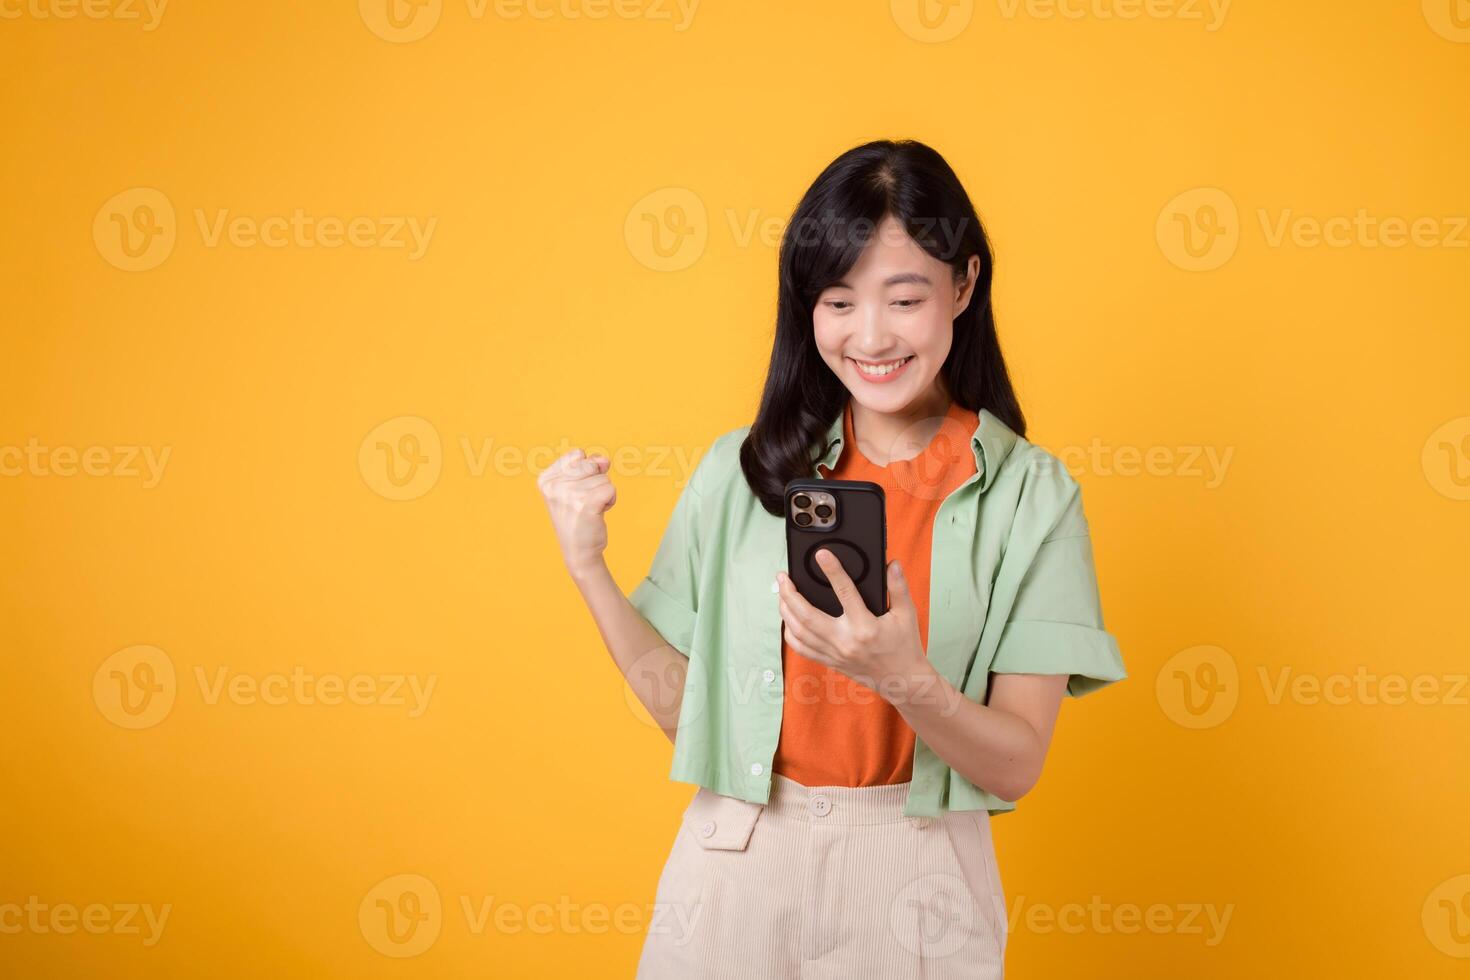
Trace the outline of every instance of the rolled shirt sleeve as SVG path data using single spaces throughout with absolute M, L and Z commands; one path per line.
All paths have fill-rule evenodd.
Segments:
M 702 501 L 698 486 L 699 466 L 677 500 L 647 574 L 628 597 L 632 605 L 663 638 L 687 657 L 691 650 L 698 607 L 698 572 L 700 560 L 699 528 L 701 519 Z
M 1070 674 L 1066 692 L 1075 698 L 1127 677 L 1118 644 L 1104 626 L 1088 525 L 1082 507 L 1080 490 L 1074 483 L 1061 515 L 1038 548 L 1022 580 L 990 669 L 994 673 Z

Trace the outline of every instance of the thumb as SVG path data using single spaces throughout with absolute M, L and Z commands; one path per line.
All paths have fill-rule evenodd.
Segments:
M 888 563 L 888 585 L 890 596 L 890 609 L 900 609 L 913 610 L 914 606 L 908 583 L 903 573 L 898 559 Z

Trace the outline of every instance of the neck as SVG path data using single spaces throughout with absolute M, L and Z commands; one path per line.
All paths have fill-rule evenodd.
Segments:
M 864 406 L 855 399 L 850 399 L 854 439 L 862 456 L 878 466 L 885 466 L 895 461 L 913 459 L 927 446 L 937 433 L 953 402 L 952 397 L 936 382 L 926 393 L 896 413 L 879 412 Z

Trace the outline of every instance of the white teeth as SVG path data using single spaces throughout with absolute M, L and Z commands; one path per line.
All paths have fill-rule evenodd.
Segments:
M 889 374 L 901 367 L 906 363 L 909 358 L 905 358 L 898 361 L 875 366 L 870 366 L 858 361 L 854 360 L 860 372 L 866 375 L 873 376 L 881 376 Z

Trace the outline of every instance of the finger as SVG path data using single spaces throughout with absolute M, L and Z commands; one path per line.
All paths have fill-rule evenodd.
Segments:
M 836 618 L 813 606 L 796 588 L 794 583 L 786 572 L 777 572 L 778 591 L 782 600 L 787 604 L 799 622 L 811 628 L 820 628 L 828 630 L 835 626 Z
M 570 475 L 584 455 L 582 449 L 573 449 L 557 458 L 542 471 L 541 478 L 544 482 L 550 482 Z
M 571 462 L 569 470 L 575 477 L 587 477 L 601 474 L 606 471 L 607 458 L 599 455 L 581 456 Z
M 835 655 L 835 648 L 828 638 L 823 636 L 797 619 L 783 600 L 778 603 L 788 639 L 798 640 L 807 647 L 820 650 L 829 657 Z
M 565 482 L 574 483 L 605 475 L 609 465 L 606 456 L 583 456 L 568 461 L 563 478 Z
M 830 667 L 835 667 L 834 663 L 831 658 L 815 647 L 793 635 L 788 625 L 786 632 L 785 640 L 794 652 L 816 663 Z
M 828 549 L 824 547 L 816 552 L 817 561 L 826 574 L 846 615 L 859 619 L 872 616 L 864 603 L 860 594 L 838 558 Z
M 538 480 L 543 486 L 558 477 L 562 471 L 564 461 L 571 457 L 576 451 L 574 450 L 556 458 L 544 468 L 543 468 L 538 476 Z
M 897 611 L 908 613 L 916 611 L 911 592 L 898 560 L 894 560 L 888 564 L 888 573 L 889 611 Z
M 592 504 L 592 513 L 603 513 L 616 503 L 616 488 L 610 481 L 589 493 L 589 499 Z

